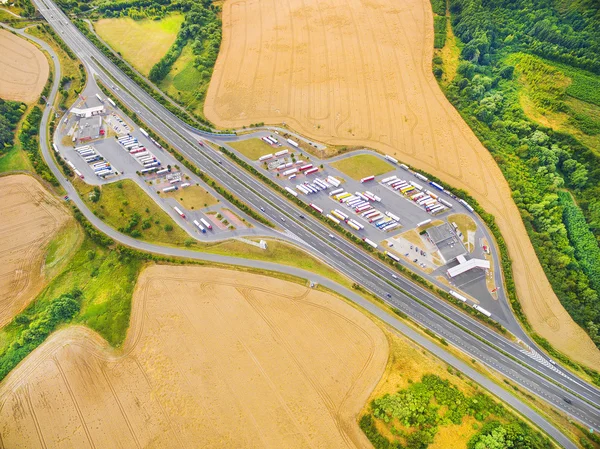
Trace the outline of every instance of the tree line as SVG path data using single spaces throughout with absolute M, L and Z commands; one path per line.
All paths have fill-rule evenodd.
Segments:
M 12 149 L 14 142 L 14 137 L 17 125 L 22 116 L 26 110 L 26 105 L 23 103 L 12 101 L 6 101 L 0 98 L 0 155 L 4 154 Z

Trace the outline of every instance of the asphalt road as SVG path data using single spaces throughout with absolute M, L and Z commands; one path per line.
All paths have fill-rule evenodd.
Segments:
M 265 215 L 275 222 L 285 215 L 287 221 L 279 223 L 301 239 L 317 256 L 410 316 L 416 321 L 435 332 L 479 361 L 499 371 L 532 393 L 552 403 L 591 427 L 600 428 L 600 414 L 597 408 L 579 399 L 485 343 L 489 342 L 527 365 L 533 365 L 536 370 L 566 386 L 595 404 L 600 403 L 600 392 L 569 374 L 567 377 L 523 354 L 518 346 L 473 320 L 461 312 L 434 297 L 431 293 L 403 278 L 393 279 L 393 270 L 361 249 L 340 239 L 332 241 L 328 238 L 329 229 L 309 216 L 304 220 L 297 219 L 299 211 L 285 199 L 274 193 L 226 159 L 213 153 L 203 154 L 188 135 L 188 127 L 167 111 L 117 69 L 90 43 L 77 30 L 54 4 L 47 1 L 35 0 L 41 12 L 90 70 L 108 85 L 114 84 L 91 57 L 107 69 L 118 82 L 134 95 L 121 89 L 113 93 L 176 148 L 253 207 L 265 206 Z M 176 253 L 184 257 L 253 266 L 287 272 L 293 269 L 276 265 L 197 253 L 189 251 L 146 244 L 120 234 L 105 225 L 89 212 L 77 197 L 71 185 L 57 172 L 66 189 L 93 224 L 116 240 L 139 249 L 166 254 Z M 565 447 L 575 447 L 531 409 L 522 411 L 543 428 Z M 481 338 L 477 338 L 395 288 L 403 289 Z M 520 409 L 525 406 L 503 390 L 493 385 L 492 391 Z M 433 344 L 434 351 L 429 343 L 428 348 L 461 370 L 465 368 L 455 364 L 452 356 Z M 343 294 L 354 300 L 361 297 L 342 289 Z M 472 377 L 484 386 L 489 382 L 482 376 Z M 303 272 L 302 277 L 318 280 L 316 275 Z M 376 309 L 387 320 L 396 320 L 383 311 Z M 563 397 L 569 397 L 573 404 L 564 403 Z M 385 298 L 388 292 L 392 293 L 392 299 Z M 320 279 L 325 286 L 332 283 Z M 47 154 L 47 142 L 42 143 Z M 215 159 L 221 160 L 221 164 L 215 163 Z M 341 287 L 334 285 L 339 292 Z

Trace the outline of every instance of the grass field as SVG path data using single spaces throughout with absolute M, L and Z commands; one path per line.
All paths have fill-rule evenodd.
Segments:
M 394 167 L 390 164 L 373 155 L 358 155 L 343 159 L 339 161 L 331 163 L 330 165 L 356 180 L 372 175 L 377 176 L 388 172 L 394 170 Z
M 136 183 L 130 180 L 124 180 L 102 186 L 99 201 L 93 202 L 90 198 L 90 194 L 93 194 L 93 187 L 78 180 L 75 184 L 85 202 L 96 215 L 112 227 L 123 232 L 146 241 L 171 245 L 182 245 L 191 237 L 178 226 L 168 214 L 161 209 Z M 165 231 L 165 225 L 170 225 L 173 230 Z
M 67 226 L 64 226 L 48 245 L 43 267 L 45 277 L 50 280 L 57 275 L 63 270 L 65 265 L 71 257 L 74 249 L 80 246 L 84 237 L 81 228 L 72 223 Z
M 230 142 L 229 145 L 242 154 L 248 158 L 252 160 L 256 160 L 262 156 L 273 152 L 273 148 L 268 145 L 259 138 L 253 138 L 245 140 L 234 142 Z
M 17 148 L 17 141 L 15 141 L 15 146 L 11 150 L 0 157 L 0 173 L 5 173 L 5 172 L 21 170 L 33 172 L 33 168 L 28 157 L 25 152 Z
M 185 209 L 192 210 L 196 210 L 217 204 L 218 202 L 216 198 L 202 187 L 193 185 L 189 187 L 172 192 L 165 193 L 161 193 L 161 196 L 175 198 Z
M 524 54 L 514 54 L 509 57 L 507 61 L 515 66 L 519 88 L 519 101 L 526 114 L 530 119 L 559 131 L 571 134 L 595 151 L 600 151 L 600 94 L 596 94 L 600 89 L 600 76 L 589 74 L 581 70 L 554 63 L 535 56 Z
M 356 424 L 356 415 L 385 369 L 388 348 L 384 334 L 369 318 L 332 295 L 296 283 L 230 270 L 199 267 L 152 266 L 141 274 L 134 298 L 131 325 L 123 351 L 118 357 L 87 329 L 74 327 L 56 333 L 2 384 L 0 395 L 5 401 L 0 413 L 0 429 L 5 446 L 38 447 L 42 440 L 51 447 L 59 440 L 61 447 L 151 447 L 197 447 L 200 440 L 203 447 L 367 448 L 368 442 Z M 13 410 L 22 399 L 22 388 L 27 390 L 31 405 L 15 416 Z M 38 432 L 28 431 L 35 424 Z
M 173 65 L 168 75 L 159 83 L 159 87 L 165 92 L 185 105 L 187 109 L 200 116 L 204 116 L 203 108 L 204 102 L 205 92 L 208 86 L 208 81 L 203 80 L 201 73 L 195 68 L 194 63 L 195 56 L 190 45 L 186 45 L 182 51 L 181 55 Z
M 445 87 L 453 80 L 456 75 L 459 63 L 459 58 L 461 50 L 460 45 L 460 40 L 455 37 L 452 28 L 451 21 L 448 21 L 446 29 L 446 38 L 444 47 L 440 49 L 436 49 L 434 53 L 435 56 L 440 58 L 442 62 L 438 65 L 443 69 L 443 74 L 441 78 L 441 82 Z M 434 66 L 436 61 L 434 56 Z
M 172 14 L 160 20 L 151 20 L 147 19 L 136 21 L 127 17 L 106 19 L 102 19 L 94 24 L 95 30 L 104 41 L 143 74 L 147 76 L 150 70 L 166 53 L 174 42 L 180 27 L 185 17 L 181 14 Z

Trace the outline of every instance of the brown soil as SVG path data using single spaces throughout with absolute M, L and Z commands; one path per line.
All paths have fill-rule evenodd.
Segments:
M 36 47 L 24 39 L 20 38 L 5 30 L 0 29 L 0 98 L 7 100 L 21 101 L 27 103 L 31 103 L 37 100 L 48 78 L 49 72 L 49 64 L 43 53 Z
M 284 122 L 296 130 L 316 140 L 331 144 L 371 147 L 434 174 L 455 187 L 466 190 L 478 200 L 485 210 L 494 215 L 508 246 L 519 298 L 526 314 L 534 329 L 558 349 L 589 366 L 600 366 L 600 353 L 584 331 L 571 319 L 556 297 L 537 258 L 507 184 L 497 164 L 445 97 L 432 74 L 433 20 L 429 0 L 409 0 L 399 3 L 394 0 L 293 0 L 273 3 L 255 0 L 228 0 L 223 7 L 223 41 L 205 103 L 205 116 L 219 126 L 230 128 L 260 122 L 271 124 Z
M 134 298 L 130 330 L 122 354 L 116 354 L 95 334 L 83 327 L 71 327 L 54 334 L 3 381 L 0 387 L 0 431 L 4 447 L 133 448 L 232 448 L 367 447 L 369 443 L 356 424 L 357 415 L 386 368 L 389 347 L 384 333 L 362 313 L 333 296 L 286 281 L 228 270 L 196 267 L 153 266 L 142 273 Z
M 46 246 L 59 229 L 69 220 L 69 216 L 57 200 L 50 195 L 34 178 L 24 175 L 14 175 L 0 178 L 0 250 L 0 327 L 7 323 L 26 306 L 40 292 L 46 281 L 42 273 L 45 251 Z

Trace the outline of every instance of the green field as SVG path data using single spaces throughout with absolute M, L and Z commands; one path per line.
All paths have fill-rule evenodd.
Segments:
M 93 201 L 94 187 L 79 181 L 75 183 L 83 199 L 95 215 L 112 227 L 122 232 L 145 241 L 170 245 L 183 245 L 190 237 L 184 230 L 179 227 L 167 213 L 134 182 L 129 179 L 105 185 L 100 188 L 100 196 L 98 201 Z
M 195 68 L 194 63 L 195 57 L 192 51 L 191 45 L 187 44 L 184 48 L 180 56 L 173 65 L 172 69 L 168 74 L 158 85 L 164 92 L 184 105 L 187 109 L 196 114 L 203 117 L 203 109 L 205 93 L 208 87 L 208 80 L 204 80 L 200 71 Z
M 11 171 L 17 171 L 21 170 L 33 172 L 33 168 L 26 153 L 15 146 L 12 149 L 0 157 L 0 173 L 3 173 Z
M 330 165 L 356 180 L 372 175 L 377 176 L 391 171 L 395 168 L 390 164 L 373 155 L 356 155 L 330 164 Z
M 507 63 L 514 64 L 517 76 L 519 100 L 527 116 L 531 119 L 541 124 L 572 135 L 597 152 L 600 148 L 600 93 L 600 77 L 582 70 L 551 62 L 535 56 L 519 53 L 507 57 Z
M 267 144 L 258 138 L 254 138 L 235 142 L 230 142 L 229 145 L 242 154 L 248 158 L 252 160 L 256 160 L 260 157 L 267 154 L 272 153 L 272 148 Z
M 137 21 L 128 17 L 105 19 L 101 19 L 94 24 L 95 29 L 99 36 L 112 48 L 144 75 L 148 75 L 151 69 L 167 52 L 176 39 L 179 30 L 185 18 L 182 14 L 172 14 L 160 20 L 154 20 L 146 19 Z

